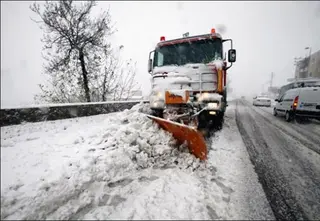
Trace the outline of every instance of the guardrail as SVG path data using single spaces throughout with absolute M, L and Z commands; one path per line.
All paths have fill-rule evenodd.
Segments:
M 26 107 L 13 107 L 0 109 L 0 126 L 6 126 L 20 124 L 24 122 L 37 122 L 51 120 L 55 120 L 87 116 L 110 113 L 113 112 L 122 111 L 128 109 L 141 102 L 146 103 L 150 101 L 144 100 L 134 100 L 130 101 L 113 101 L 101 102 L 79 103 L 48 104 L 44 105 L 37 105 Z

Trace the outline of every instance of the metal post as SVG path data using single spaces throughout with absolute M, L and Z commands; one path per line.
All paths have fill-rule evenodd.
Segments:
M 273 71 L 271 74 L 270 87 L 271 89 L 272 86 L 274 74 Z
M 309 56 L 311 59 L 311 52 L 312 48 L 310 46 L 309 51 Z
M 309 69 L 311 58 L 311 47 L 305 47 L 305 50 L 309 49 L 308 63 L 307 68 L 307 76 L 305 77 L 309 77 Z

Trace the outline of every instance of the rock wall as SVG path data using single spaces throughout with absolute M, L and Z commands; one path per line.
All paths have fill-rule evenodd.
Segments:
M 5 109 L 0 109 L 0 126 L 6 126 L 11 125 L 20 124 L 24 122 L 38 122 L 42 121 L 63 119 L 103 114 L 120 111 L 128 109 L 141 102 L 139 101 L 132 101 L 134 102 L 112 103 L 106 103 L 84 104 L 76 105 L 68 104 L 64 106 L 55 106 L 35 107 L 27 108 Z M 147 100 L 142 102 L 147 103 Z

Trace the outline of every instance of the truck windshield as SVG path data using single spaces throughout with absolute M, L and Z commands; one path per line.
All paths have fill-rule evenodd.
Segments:
M 206 40 L 201 40 L 193 42 L 187 42 L 178 44 L 162 46 L 162 47 L 156 49 L 155 52 L 153 66 L 157 66 L 159 67 L 167 65 L 184 65 L 188 63 L 208 63 L 216 59 L 222 59 L 222 43 L 221 39 L 204 39 Z

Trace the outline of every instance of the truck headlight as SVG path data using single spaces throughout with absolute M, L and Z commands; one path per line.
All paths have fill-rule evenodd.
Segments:
M 201 101 L 208 99 L 209 95 L 207 92 L 205 92 L 201 94 L 196 95 L 198 96 L 198 100 Z
M 162 93 L 161 92 L 157 92 L 156 95 L 156 97 L 160 98 L 161 96 L 162 98 Z
M 208 109 L 216 109 L 218 107 L 218 103 L 214 102 L 216 103 L 208 103 L 207 106 Z
M 209 95 L 210 94 L 206 92 L 202 94 L 202 99 L 208 99 Z
M 150 103 L 151 108 L 162 109 L 163 109 L 165 105 L 164 106 L 164 101 L 160 100 L 156 100 L 151 102 Z

